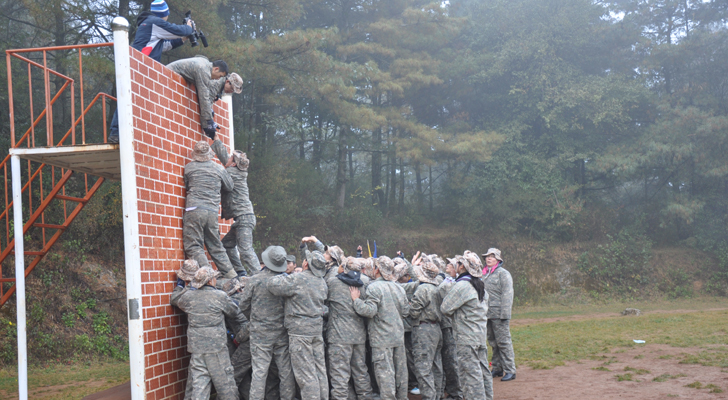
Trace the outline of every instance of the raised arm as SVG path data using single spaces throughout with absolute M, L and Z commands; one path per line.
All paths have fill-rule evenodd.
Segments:
M 296 292 L 295 276 L 286 274 L 280 274 L 268 280 L 267 284 L 267 288 L 273 295 L 287 297 L 292 297 Z

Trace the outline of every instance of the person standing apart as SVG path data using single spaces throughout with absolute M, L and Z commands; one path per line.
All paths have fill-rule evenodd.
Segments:
M 208 143 L 204 140 L 196 143 L 191 155 L 192 161 L 184 166 L 184 180 L 186 191 L 186 197 L 185 212 L 183 218 L 183 245 L 187 257 L 196 260 L 200 267 L 210 266 L 203 247 L 207 247 L 210 256 L 223 276 L 229 279 L 237 276 L 231 265 L 221 241 L 218 222 L 218 213 L 221 197 L 221 189 L 225 191 L 232 191 L 234 186 L 233 180 L 224 168 L 212 161 L 213 154 Z
M 409 315 L 410 309 L 404 289 L 395 282 L 394 263 L 389 257 L 381 256 L 374 261 L 374 273 L 375 280 L 369 284 L 365 301 L 360 298 L 360 290 L 356 287 L 349 287 L 355 310 L 359 315 L 370 319 L 368 326 L 369 339 L 372 350 L 372 362 L 380 393 L 381 400 L 407 400 L 407 366 L 406 353 L 404 345 L 404 329 L 402 318 Z
M 463 398 L 470 400 L 493 400 L 492 378 L 488 364 L 486 336 L 487 328 L 487 293 L 484 288 L 484 283 L 479 279 L 482 275 L 482 269 L 477 267 L 478 263 L 468 257 L 456 256 L 456 271 L 458 275 L 455 283 L 447 290 L 442 302 L 441 310 L 444 315 L 452 316 L 454 333 L 457 344 L 457 355 L 460 384 L 463 391 Z
M 503 266 L 503 261 L 500 250 L 496 248 L 490 248 L 483 256 L 485 260 L 485 266 L 482 279 L 489 296 L 488 307 L 487 338 L 493 350 L 492 358 L 492 377 L 504 376 L 500 381 L 508 381 L 516 379 L 516 371 L 515 358 L 509 325 L 511 317 L 514 293 L 512 276 Z

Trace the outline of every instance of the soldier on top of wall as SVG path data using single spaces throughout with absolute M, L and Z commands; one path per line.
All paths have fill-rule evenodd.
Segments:
M 212 139 L 216 137 L 217 126 L 214 121 L 212 113 L 212 103 L 218 93 L 212 91 L 219 90 L 220 80 L 226 76 L 228 72 L 228 66 L 224 61 L 220 60 L 210 62 L 206 56 L 199 55 L 194 57 L 175 61 L 167 65 L 168 68 L 182 76 L 189 83 L 196 85 L 200 109 L 200 123 L 205 134 Z
M 183 245 L 187 257 L 196 260 L 201 267 L 210 266 L 202 246 L 206 246 L 212 259 L 225 278 L 232 278 L 237 276 L 232 266 L 220 239 L 218 220 L 218 211 L 221 198 L 221 190 L 232 191 L 234 187 L 233 180 L 225 169 L 212 161 L 213 154 L 207 141 L 199 141 L 195 146 L 191 155 L 192 161 L 184 166 L 184 179 L 186 191 L 186 199 L 185 212 L 183 218 Z
M 232 155 L 228 155 L 225 145 L 217 138 L 212 145 L 212 149 L 222 164 L 226 166 L 226 170 L 234 183 L 234 190 L 222 192 L 222 207 L 221 218 L 235 220 L 229 231 L 221 241 L 234 270 L 239 275 L 251 275 L 260 270 L 260 262 L 253 248 L 253 239 L 252 232 L 256 224 L 256 219 L 252 203 L 249 197 L 249 191 L 247 183 L 249 161 L 245 153 L 235 150 Z

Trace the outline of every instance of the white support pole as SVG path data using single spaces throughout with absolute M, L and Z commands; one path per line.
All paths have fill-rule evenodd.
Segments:
M 146 400 L 144 349 L 142 312 L 141 307 L 142 301 L 141 263 L 140 259 L 136 175 L 134 148 L 131 80 L 128 31 L 129 25 L 124 17 L 115 17 L 112 23 L 117 94 L 117 109 L 119 125 L 119 142 L 122 192 L 126 281 L 128 308 L 128 317 L 131 395 L 134 400 Z
M 22 195 L 21 172 L 20 160 L 19 156 L 13 155 L 11 158 L 14 223 L 15 255 L 15 280 L 17 311 L 17 331 L 18 353 L 18 378 L 19 400 L 28 400 L 27 340 L 25 281 L 24 246 L 22 211 Z
M 233 107 L 233 100 L 231 94 L 223 94 L 222 99 L 225 104 L 227 108 L 229 119 L 230 144 L 230 150 L 231 154 L 235 149 L 234 142 L 234 138 L 235 130 L 234 132 Z

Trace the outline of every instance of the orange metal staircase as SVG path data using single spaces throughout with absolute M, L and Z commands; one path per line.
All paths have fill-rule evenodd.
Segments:
M 13 50 L 6 51 L 10 112 L 11 148 L 40 148 L 40 139 L 36 143 L 36 133 L 45 133 L 45 147 L 86 145 L 86 117 L 94 105 L 100 104 L 102 109 L 103 143 L 107 141 L 106 100 L 117 100 L 106 93 L 98 93 L 89 104 L 84 105 L 83 55 L 95 49 L 112 46 L 112 43 Z M 32 272 L 100 187 L 106 178 L 88 173 L 79 173 L 63 167 L 27 160 L 27 170 L 23 167 L 22 178 L 24 182 L 22 186 L 23 199 L 23 233 L 26 239 L 26 277 Z M 4 206 L 0 215 L 0 226 L 4 225 L 5 229 L 0 228 L 0 308 L 10 299 L 15 290 L 12 264 L 5 261 L 14 253 L 14 247 L 11 186 L 10 155 L 6 155 L 0 165 L 2 183 L 0 188 L 4 188 Z M 27 67 L 28 105 L 28 119 L 18 125 L 29 127 L 16 142 L 16 121 L 15 110 L 22 108 L 14 104 L 12 60 L 19 60 Z M 77 81 L 48 67 L 49 52 L 68 52 L 78 51 Z M 35 117 L 33 107 L 33 78 L 32 71 L 39 68 L 43 74 L 45 108 Z M 60 139 L 55 139 L 53 132 L 54 125 L 62 125 L 62 121 L 53 118 L 53 107 L 58 102 L 70 107 L 71 116 L 68 129 Z M 64 82 L 55 94 L 51 94 L 51 77 Z M 33 54 L 39 59 L 38 53 L 42 53 L 42 63 L 31 60 Z M 81 114 L 76 118 L 76 102 L 80 104 Z M 80 143 L 77 143 L 77 127 L 80 132 Z M 78 97 L 75 89 L 79 82 Z M 44 119 L 46 126 L 39 126 Z

